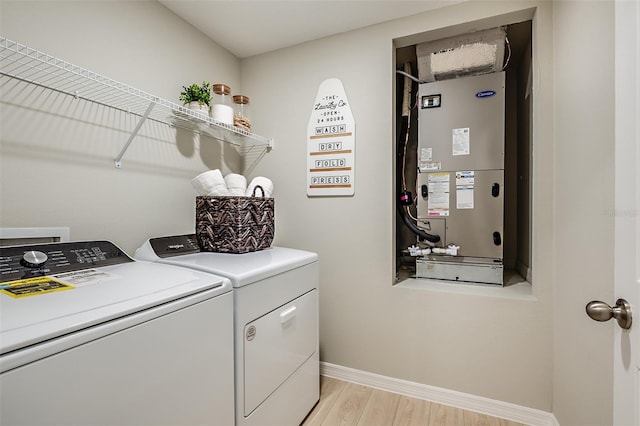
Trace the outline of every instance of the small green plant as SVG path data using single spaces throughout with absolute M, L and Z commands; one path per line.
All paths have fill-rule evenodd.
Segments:
M 194 101 L 198 101 L 201 105 L 205 105 L 210 106 L 211 97 L 210 86 L 209 82 L 204 81 L 200 87 L 195 83 L 188 87 L 183 86 L 183 90 L 178 99 L 186 105 Z

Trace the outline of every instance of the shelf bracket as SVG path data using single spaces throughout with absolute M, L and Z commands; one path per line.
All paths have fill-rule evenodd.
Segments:
M 127 141 L 118 155 L 115 160 L 115 168 L 121 168 L 121 161 L 129 146 L 139 131 L 145 121 L 148 117 L 156 103 L 155 101 L 151 101 L 145 112 L 132 132 Z

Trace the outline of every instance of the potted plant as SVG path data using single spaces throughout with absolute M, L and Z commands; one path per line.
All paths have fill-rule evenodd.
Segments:
M 210 86 L 210 82 L 203 81 L 201 86 L 195 83 L 189 86 L 190 87 L 183 86 L 183 90 L 178 99 L 183 102 L 184 105 L 193 110 L 199 111 L 208 115 L 211 98 Z

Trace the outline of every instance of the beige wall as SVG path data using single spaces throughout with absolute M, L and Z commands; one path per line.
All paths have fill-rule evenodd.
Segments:
M 199 139 L 184 131 L 177 132 L 163 124 L 146 122 L 123 159 L 123 169 L 116 169 L 113 162 L 138 121 L 136 117 L 11 81 L 2 85 L 0 175 L 0 225 L 4 227 L 30 227 L 69 226 L 72 239 L 113 239 L 130 254 L 149 236 L 194 232 L 194 192 L 189 184 L 192 177 L 208 168 L 239 171 L 241 163 L 235 150 L 210 138 Z M 0 2 L 1 31 L 3 36 L 177 103 L 182 86 L 201 81 L 224 82 L 239 89 L 240 67 L 236 58 L 155 1 L 96 2 L 92 1 L 4 1 Z
M 532 299 L 520 300 L 394 287 L 394 183 L 395 143 L 393 101 L 395 48 L 392 41 L 398 39 L 397 45 L 416 43 L 410 36 L 433 37 L 445 35 L 444 27 L 455 26 L 460 33 L 474 28 L 509 23 L 532 18 L 534 3 L 472 2 L 311 42 L 242 61 L 242 79 L 246 92 L 251 94 L 255 126 L 276 139 L 276 147 L 254 172 L 273 177 L 277 191 L 277 243 L 317 251 L 321 260 L 321 359 L 326 362 L 550 411 L 552 406 L 551 383 L 551 241 L 551 175 L 547 172 L 540 174 L 536 218 L 539 229 L 535 247 L 536 282 Z M 325 78 L 339 77 L 345 88 L 356 122 L 355 196 L 339 198 L 307 198 L 306 193 L 306 129 L 318 86 Z M 534 18 L 535 54 L 544 57 L 535 75 L 546 82 L 535 90 L 536 113 L 541 117 L 536 153 L 540 159 L 552 158 L 551 127 L 552 58 L 550 4 L 542 3 Z
M 0 4 L 1 34 L 168 99 L 176 99 L 182 85 L 203 79 L 227 83 L 251 96 L 255 132 L 275 138 L 275 147 L 252 173 L 272 177 L 276 186 L 277 244 L 317 251 L 321 259 L 321 358 L 326 362 L 555 412 L 562 424 L 611 423 L 609 353 L 601 340 L 579 328 L 584 321 L 584 295 L 612 299 L 602 292 L 613 268 L 608 254 L 610 222 L 600 214 L 609 201 L 612 170 L 607 134 L 611 121 L 606 82 L 595 84 L 612 72 L 605 60 L 593 68 L 587 60 L 610 47 L 612 22 L 608 3 L 593 2 L 584 10 L 579 3 L 475 1 L 261 55 L 241 62 L 155 2 L 14 2 L 3 0 Z M 394 47 L 533 17 L 534 94 L 532 103 L 533 125 L 532 263 L 534 282 L 532 298 L 516 299 L 393 287 L 395 214 L 393 206 L 394 146 Z M 206 167 L 237 171 L 241 162 L 233 150 L 209 139 L 202 146 L 189 135 L 155 124 L 146 125 L 123 160 L 123 169 L 115 170 L 113 161 L 136 121 L 108 110 L 12 84 L 3 84 L 0 117 L 0 226 L 70 226 L 72 239 L 112 239 L 131 253 L 148 236 L 193 231 L 193 193 L 188 180 Z M 332 76 L 342 80 L 357 123 L 355 196 L 342 198 L 306 198 L 306 127 L 319 83 Z M 594 87 L 605 100 L 605 108 L 590 110 L 585 87 Z M 596 192 L 591 205 L 577 188 L 588 170 L 596 170 L 587 183 Z M 584 369 L 595 366 L 602 390 L 586 386 Z M 596 273 L 583 273 L 580 266 L 586 262 L 599 265 Z M 590 243 L 606 250 L 597 254 Z M 587 43 L 575 42 L 585 35 Z

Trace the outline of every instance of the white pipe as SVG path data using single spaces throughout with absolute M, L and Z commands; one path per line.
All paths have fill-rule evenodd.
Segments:
M 435 247 L 430 250 L 434 254 L 442 254 L 446 255 L 457 256 L 458 248 L 459 250 L 460 246 L 450 245 L 446 248 L 439 248 Z
M 421 249 L 418 247 L 413 245 L 408 248 L 410 256 L 418 257 L 425 256 L 431 254 L 447 255 L 454 256 L 458 256 L 458 251 L 461 247 L 451 244 L 446 248 L 442 248 L 436 247 Z

